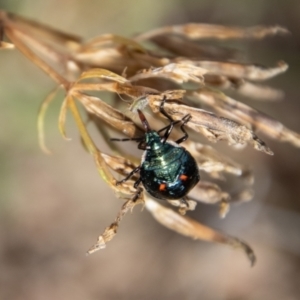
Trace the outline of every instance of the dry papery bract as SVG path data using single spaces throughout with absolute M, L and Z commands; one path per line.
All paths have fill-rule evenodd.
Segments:
M 222 243 L 241 249 L 246 253 L 252 265 L 255 261 L 255 255 L 251 248 L 242 241 L 207 227 L 183 215 L 189 210 L 195 209 L 197 202 L 212 204 L 219 203 L 219 215 L 224 218 L 231 202 L 243 202 L 251 200 L 253 196 L 252 188 L 253 176 L 249 168 L 238 163 L 199 141 L 197 137 L 202 136 L 212 142 L 223 140 L 236 147 L 249 145 L 265 154 L 273 155 L 272 150 L 256 134 L 254 130 L 258 130 L 266 136 L 279 141 L 286 141 L 297 147 L 300 147 L 300 136 L 270 117 L 224 94 L 229 89 L 260 101 L 273 101 L 283 97 L 283 92 L 274 88 L 263 85 L 262 82 L 287 71 L 288 65 L 281 61 L 270 67 L 236 61 L 236 52 L 230 48 L 207 45 L 199 44 L 199 40 L 259 39 L 278 34 L 287 34 L 287 30 L 279 26 L 268 27 L 260 26 L 245 28 L 205 24 L 188 24 L 158 28 L 131 38 L 107 34 L 85 41 L 81 38 L 0 10 L 1 38 L 1 48 L 8 49 L 17 48 L 29 59 L 43 70 L 57 83 L 57 88 L 49 94 L 42 104 L 38 118 L 39 141 L 44 152 L 50 152 L 45 144 L 44 125 L 44 117 L 47 109 L 59 89 L 66 92 L 59 117 L 59 129 L 63 136 L 67 138 L 65 130 L 66 113 L 70 110 L 75 120 L 85 147 L 93 157 L 100 175 L 119 197 L 125 201 L 115 220 L 99 237 L 97 242 L 87 253 L 92 253 L 102 248 L 116 235 L 121 219 L 138 204 L 142 204 L 153 216 L 161 224 L 181 234 L 192 238 Z M 163 206 L 143 192 L 137 194 L 133 184 L 138 175 L 120 185 L 116 185 L 117 180 L 127 175 L 140 164 L 140 158 L 130 155 L 122 143 L 112 143 L 109 138 L 113 129 L 130 138 L 142 137 L 144 133 L 136 116 L 137 109 L 143 109 L 152 128 L 158 130 L 166 125 L 166 119 L 158 112 L 162 99 L 166 99 L 164 109 L 175 120 L 180 120 L 189 113 L 193 118 L 185 125 L 190 131 L 190 137 L 184 144 L 197 161 L 200 170 L 209 180 L 203 180 L 192 190 L 185 204 L 179 200 L 168 201 Z M 84 121 L 77 105 L 79 104 L 85 109 L 89 121 L 94 123 L 112 149 L 111 153 L 103 153 L 95 143 L 87 128 L 88 122 Z M 234 195 L 221 189 L 216 180 L 226 180 L 228 176 L 235 177 L 239 188 Z M 112 93 L 114 97 L 109 101 L 103 98 L 103 91 Z M 180 138 L 180 130 L 174 128 L 171 139 Z M 152 43 L 151 50 L 144 46 Z M 175 208 L 167 208 L 168 204 Z

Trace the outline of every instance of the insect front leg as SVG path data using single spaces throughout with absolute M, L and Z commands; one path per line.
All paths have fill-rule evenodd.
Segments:
M 161 114 L 162 113 L 166 118 L 168 118 L 171 123 L 174 123 L 174 121 L 172 117 L 165 111 L 164 106 L 164 105 L 166 101 L 166 98 L 165 95 L 160 104 L 159 110 Z
M 136 202 L 139 198 L 141 194 L 143 191 L 144 190 L 140 187 L 138 187 L 137 190 L 132 199 L 133 202 Z
M 141 165 L 140 165 L 137 167 L 132 171 L 123 179 L 117 182 L 116 185 L 118 185 L 122 184 L 122 183 L 127 181 L 128 180 L 136 173 L 140 171 Z
M 167 127 L 163 128 L 162 130 L 166 129 L 166 131 L 161 141 L 163 142 L 161 143 L 165 143 L 171 133 L 173 129 L 175 124 L 179 123 L 178 121 L 174 121 L 172 117 L 165 111 L 164 106 L 166 99 L 166 97 L 164 97 L 160 104 L 159 110 L 165 117 L 169 119 L 170 123 Z
M 180 127 L 181 130 L 184 134 L 184 136 L 177 140 L 176 143 L 179 144 L 185 141 L 186 139 L 187 141 L 188 135 L 186 131 L 185 131 L 184 127 L 189 120 L 190 122 L 191 116 L 192 115 L 188 114 L 186 115 L 185 115 L 181 121 L 182 121 L 182 125 Z
M 177 140 L 176 143 L 179 144 L 185 141 L 188 137 L 188 135 L 184 128 L 185 124 L 191 119 L 191 115 L 189 114 L 185 115 L 181 120 L 174 121 L 172 117 L 165 111 L 164 106 L 166 99 L 166 97 L 165 96 L 161 102 L 160 107 L 159 109 L 162 114 L 169 119 L 171 123 L 167 126 L 160 130 L 159 132 L 165 130 L 166 128 L 166 131 L 163 138 L 162 137 L 162 142 L 165 143 L 172 131 L 175 125 L 181 122 L 182 122 L 182 125 L 180 127 L 181 130 L 184 134 L 184 136 Z
M 168 131 L 171 125 L 170 124 L 166 126 L 157 131 L 159 133 L 160 133 L 165 130 L 167 130 Z M 182 120 L 178 120 L 173 122 L 173 126 L 174 126 L 179 123 L 183 121 Z
M 109 140 L 114 141 L 120 142 L 129 141 L 137 141 L 139 142 L 143 140 L 145 138 L 143 137 L 140 137 L 136 138 L 121 138 L 123 139 L 119 138 L 112 138 Z

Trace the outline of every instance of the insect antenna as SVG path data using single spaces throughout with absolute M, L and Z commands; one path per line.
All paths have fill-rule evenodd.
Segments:
M 145 116 L 142 112 L 142 111 L 138 109 L 137 112 L 138 110 L 139 117 L 146 131 L 146 132 L 150 132 L 151 130 L 151 129 L 147 120 Z
M 114 141 L 120 142 L 129 141 L 135 141 L 140 142 L 144 140 L 144 137 L 139 137 L 137 138 L 121 138 L 123 139 L 117 138 L 112 138 L 109 140 Z
M 145 115 L 143 114 L 141 110 L 137 109 L 139 116 L 144 128 L 145 128 L 146 132 L 152 131 L 147 120 L 146 119 Z M 131 138 L 125 138 L 119 139 L 121 138 L 112 138 L 109 140 L 114 141 L 120 142 L 129 141 L 136 141 L 140 143 L 144 141 L 145 140 L 145 136 L 141 137 Z

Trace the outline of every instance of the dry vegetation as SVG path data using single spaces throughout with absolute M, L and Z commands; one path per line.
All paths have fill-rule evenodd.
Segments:
M 257 131 L 270 138 L 282 142 L 287 142 L 297 147 L 300 147 L 300 135 L 292 131 L 273 118 L 226 95 L 226 91 L 235 91 L 236 95 L 245 95 L 261 101 L 272 101 L 283 97 L 283 92 L 260 83 L 287 71 L 288 65 L 282 61 L 271 67 L 236 62 L 234 51 L 223 47 L 199 44 L 198 40 L 260 39 L 272 35 L 288 33 L 286 29 L 279 27 L 264 27 L 260 26 L 248 28 L 228 27 L 204 24 L 189 24 L 159 28 L 130 38 L 108 34 L 86 41 L 76 36 L 64 33 L 35 22 L 1 11 L 0 15 L 1 35 L 1 47 L 5 49 L 16 48 L 35 64 L 45 71 L 57 84 L 57 88 L 49 94 L 42 104 L 38 119 L 39 138 L 41 147 L 47 154 L 51 151 L 45 145 L 44 130 L 44 116 L 49 105 L 59 89 L 64 90 L 65 94 L 59 118 L 59 130 L 67 140 L 67 135 L 64 128 L 67 110 L 70 110 L 75 120 L 83 142 L 88 151 L 93 157 L 100 175 L 121 199 L 125 201 L 114 222 L 104 230 L 97 242 L 87 253 L 92 253 L 104 247 L 115 235 L 122 217 L 136 205 L 142 203 L 158 222 L 179 233 L 195 239 L 199 239 L 227 244 L 244 250 L 253 265 L 255 261 L 255 255 L 249 246 L 239 239 L 220 233 L 185 216 L 187 210 L 195 209 L 197 201 L 212 204 L 220 204 L 220 217 L 225 217 L 231 202 L 249 201 L 253 196 L 252 185 L 253 177 L 250 169 L 235 162 L 210 146 L 200 143 L 199 136 L 203 136 L 211 142 L 216 142 L 222 140 L 235 147 L 248 145 L 267 155 L 273 155 L 272 150 L 256 135 Z M 142 136 L 143 132 L 139 123 L 135 121 L 136 109 L 148 109 L 150 123 L 156 130 L 164 125 L 158 109 L 163 97 L 167 99 L 165 110 L 176 120 L 181 120 L 184 115 L 191 114 L 192 118 L 186 126 L 190 129 L 191 137 L 184 145 L 192 154 L 198 162 L 199 169 L 210 177 L 212 181 L 201 181 L 191 193 L 188 207 L 178 201 L 170 201 L 171 205 L 179 207 L 178 212 L 160 204 L 143 192 L 135 203 L 131 200 L 135 192 L 132 180 L 117 186 L 116 181 L 127 174 L 139 164 L 140 158 L 131 156 L 125 152 L 121 144 L 116 145 L 109 140 L 113 129 L 131 138 Z M 84 108 L 89 121 L 95 123 L 100 133 L 111 147 L 113 153 L 103 153 L 96 145 L 88 131 L 87 124 L 83 119 L 77 104 Z M 232 196 L 221 188 L 212 180 L 217 179 L 224 180 L 229 173 L 239 179 L 240 192 Z M 111 92 L 114 99 L 104 99 L 102 91 Z M 179 133 L 175 129 L 174 136 Z

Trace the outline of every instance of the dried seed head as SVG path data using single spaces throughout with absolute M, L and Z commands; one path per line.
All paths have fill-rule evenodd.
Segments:
M 113 223 L 105 229 L 95 245 L 88 252 L 89 254 L 105 247 L 107 242 L 115 236 L 121 220 L 126 213 L 139 203 L 145 203 L 147 209 L 159 223 L 179 233 L 193 238 L 224 243 L 242 249 L 254 265 L 255 256 L 251 248 L 241 240 L 222 234 L 157 203 L 140 189 L 136 190 L 130 181 L 117 185 L 116 174 L 127 175 L 137 167 L 140 158 L 125 153 L 121 147 L 112 146 L 108 130 L 112 128 L 137 141 L 150 127 L 141 110 L 149 106 L 153 114 L 151 126 L 154 130 L 163 119 L 158 117 L 159 108 L 162 100 L 166 98 L 165 111 L 175 120 L 181 121 L 186 115 L 192 116 L 185 126 L 194 132 L 185 145 L 196 160 L 200 170 L 206 173 L 212 179 L 220 179 L 225 180 L 228 173 L 242 179 L 240 191 L 233 195 L 221 189 L 218 184 L 208 181 L 201 181 L 190 194 L 195 201 L 187 199 L 183 202 L 169 201 L 174 206 L 178 206 L 181 214 L 185 214 L 187 210 L 195 210 L 196 200 L 211 204 L 218 203 L 220 207 L 220 216 L 224 217 L 228 211 L 230 202 L 249 201 L 254 194 L 249 186 L 254 182 L 251 170 L 216 151 L 210 146 L 200 144 L 198 136 L 203 136 L 213 143 L 224 139 L 229 145 L 237 146 L 252 145 L 255 149 L 272 156 L 272 151 L 256 134 L 256 130 L 268 137 L 280 141 L 285 141 L 300 148 L 300 135 L 287 128 L 276 120 L 220 92 L 216 88 L 225 90 L 232 88 L 240 94 L 262 100 L 280 99 L 283 95 L 282 91 L 260 84 L 264 81 L 285 72 L 289 66 L 282 61 L 272 68 L 257 65 L 240 63 L 235 58 L 235 52 L 224 47 L 197 44 L 194 40 L 205 39 L 227 40 L 232 39 L 260 39 L 270 35 L 286 34 L 287 30 L 279 26 L 268 27 L 260 26 L 245 28 L 205 24 L 190 24 L 170 26 L 155 29 L 132 38 L 127 38 L 111 34 L 102 35 L 84 43 L 80 37 L 58 31 L 41 24 L 5 12 L 0 10 L 0 47 L 6 49 L 15 47 L 50 76 L 66 92 L 59 118 L 59 130 L 66 139 L 65 125 L 67 109 L 71 111 L 78 127 L 84 145 L 93 157 L 100 175 L 118 196 L 126 200 Z M 81 104 L 113 150 L 119 150 L 121 156 L 109 155 L 104 153 L 97 147 L 88 130 L 75 103 L 77 101 Z M 40 143 L 45 152 L 49 152 L 44 142 L 43 121 L 46 110 L 57 90 L 45 99 L 40 111 L 38 123 Z M 99 96 L 100 91 L 110 92 L 117 95 L 113 104 Z M 128 111 L 138 112 L 144 128 L 140 126 Z M 126 99 L 130 105 L 129 110 L 123 109 L 119 95 Z M 153 45 L 151 51 L 144 47 L 141 43 L 146 40 Z M 179 137 L 180 131 L 175 128 L 172 137 Z M 10 42 L 3 41 L 4 34 Z M 168 50 L 168 56 L 161 49 Z

